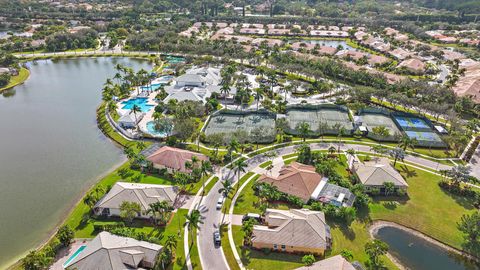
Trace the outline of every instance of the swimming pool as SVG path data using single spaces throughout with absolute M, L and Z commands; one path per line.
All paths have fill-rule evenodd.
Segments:
M 64 267 L 62 268 L 66 268 L 80 253 L 86 248 L 86 245 L 83 245 L 79 247 L 67 260 L 62 266 Z
M 166 137 L 168 136 L 167 132 L 163 131 L 156 130 L 155 127 L 155 122 L 153 121 L 149 121 L 146 126 L 147 128 L 147 132 L 151 135 L 155 137 L 162 137 L 160 138 Z
M 131 110 L 132 109 L 134 105 L 136 105 L 140 108 L 142 112 L 147 112 L 155 106 L 153 105 L 146 104 L 148 103 L 148 98 L 133 98 L 122 102 L 123 105 L 122 109 L 129 110 Z

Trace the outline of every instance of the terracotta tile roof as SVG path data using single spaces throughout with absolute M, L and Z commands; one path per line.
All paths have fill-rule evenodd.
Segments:
M 315 190 L 322 180 L 322 176 L 315 172 L 315 168 L 313 166 L 301 164 L 296 162 L 294 162 L 289 165 L 282 168 L 278 177 L 272 177 L 267 175 L 263 175 L 259 178 L 258 182 L 263 182 L 271 184 L 277 187 L 279 191 L 292 195 L 296 196 L 300 198 L 305 201 L 308 201 Z
M 185 162 L 190 161 L 194 155 L 200 160 L 209 160 L 205 155 L 198 153 L 182 149 L 167 146 L 163 146 L 158 150 L 151 155 L 147 157 L 147 161 L 148 160 L 155 164 L 170 168 L 176 171 L 185 172 L 190 172 L 185 166 Z
M 410 58 L 403 61 L 397 66 L 400 67 L 404 67 L 412 71 L 416 72 L 420 72 L 424 71 L 426 66 L 425 63 L 418 59 L 414 58 Z

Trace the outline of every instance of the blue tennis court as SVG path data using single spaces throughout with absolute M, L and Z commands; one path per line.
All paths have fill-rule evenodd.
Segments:
M 423 120 L 418 118 L 410 117 L 405 117 L 395 116 L 395 118 L 399 124 L 402 128 L 417 128 L 428 129 L 430 128 L 427 123 Z

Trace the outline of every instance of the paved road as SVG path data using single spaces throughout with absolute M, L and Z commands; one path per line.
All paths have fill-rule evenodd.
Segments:
M 469 163 L 470 168 L 471 166 L 472 172 L 471 170 L 471 175 L 479 179 L 480 179 L 480 145 L 479 145 L 476 150 Z
M 219 210 L 216 210 L 216 204 L 221 195 L 218 191 L 222 186 L 220 182 L 229 179 L 234 183 L 238 180 L 234 175 L 233 171 L 225 168 L 216 174 L 222 181 L 218 181 L 208 194 L 203 199 L 199 207 L 204 223 L 200 225 L 198 244 L 199 253 L 203 269 L 213 269 L 218 270 L 229 269 L 228 265 L 225 259 L 222 249 L 214 247 L 213 238 L 213 232 L 219 228 L 223 216 Z M 440 164 L 436 162 L 418 157 L 407 155 L 403 161 L 414 163 L 426 167 L 438 170 L 444 169 L 449 170 L 451 166 Z M 273 158 L 267 157 L 262 153 L 247 160 L 247 165 L 246 172 L 250 171 L 266 161 Z M 363 152 L 370 152 L 370 147 L 365 145 L 341 144 L 341 150 L 354 149 Z M 272 150 L 271 152 L 275 152 L 278 157 L 296 152 L 297 145 Z M 338 147 L 338 143 L 310 143 L 312 150 L 326 150 L 331 146 Z M 228 215 L 226 215 L 224 222 L 228 221 Z M 235 185 L 234 191 L 237 187 Z

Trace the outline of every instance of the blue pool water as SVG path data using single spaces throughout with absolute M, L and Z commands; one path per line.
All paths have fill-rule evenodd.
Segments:
M 136 105 L 140 108 L 142 112 L 147 112 L 155 106 L 153 105 L 146 104 L 148 103 L 148 98 L 133 98 L 123 102 L 122 103 L 124 106 L 123 105 L 122 109 L 130 110 L 132 109 L 134 105 Z
M 151 121 L 146 124 L 147 129 L 148 133 L 152 135 L 152 136 L 159 137 L 166 137 L 168 134 L 166 132 L 160 131 L 155 130 L 155 123 L 153 121 Z
M 145 91 L 146 90 L 154 91 L 158 89 L 161 85 L 160 83 L 155 83 L 157 84 L 152 84 L 149 86 L 141 86 L 141 90 Z
M 406 127 L 425 128 L 429 128 L 429 127 L 426 122 L 421 119 L 417 118 L 409 117 L 402 117 L 396 116 L 398 117 L 395 117 L 397 121 L 400 125 L 402 127 Z
M 71 255 L 63 265 L 64 268 L 67 267 L 79 254 L 87 247 L 84 245 L 80 246 L 74 253 L 74 254 Z

